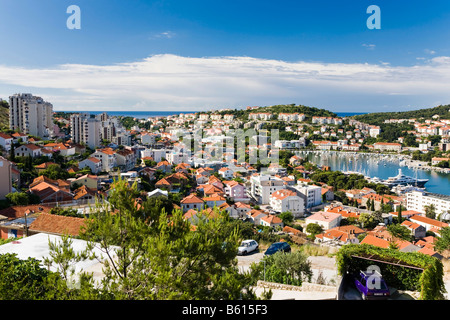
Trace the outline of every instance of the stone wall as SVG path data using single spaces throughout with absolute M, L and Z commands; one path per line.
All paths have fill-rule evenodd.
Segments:
M 262 288 L 266 288 L 282 290 L 299 291 L 305 291 L 328 292 L 337 292 L 337 287 L 333 286 L 321 285 L 312 283 L 304 282 L 303 281 L 302 286 L 296 286 L 290 285 L 271 282 L 263 281 L 259 280 L 257 283 L 257 286 Z

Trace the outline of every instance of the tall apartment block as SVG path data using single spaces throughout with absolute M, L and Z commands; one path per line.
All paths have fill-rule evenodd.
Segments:
M 101 128 L 102 122 L 98 118 L 93 115 L 86 113 L 80 113 L 71 115 L 70 120 L 71 135 L 73 143 L 83 143 L 89 147 L 89 148 L 94 149 L 100 146 L 101 140 Z
M 18 130 L 23 133 L 43 138 L 48 138 L 51 134 L 53 126 L 53 105 L 50 103 L 45 101 L 40 97 L 34 96 L 28 92 L 23 94 L 16 94 L 9 97 L 10 110 L 9 115 L 9 126 L 11 130 Z

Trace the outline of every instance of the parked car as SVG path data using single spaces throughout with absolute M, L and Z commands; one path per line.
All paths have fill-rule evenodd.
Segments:
M 361 294 L 363 300 L 384 299 L 388 299 L 390 296 L 390 291 L 388 287 L 381 274 L 377 271 L 367 272 L 361 271 L 360 274 L 355 277 L 354 282 L 357 289 Z
M 266 250 L 264 254 L 266 255 L 270 255 L 274 254 L 279 251 L 287 252 L 291 252 L 291 248 L 289 244 L 286 242 L 277 242 L 275 243 L 274 243 Z
M 238 248 L 238 255 L 245 255 L 258 249 L 259 247 L 258 243 L 254 240 L 244 240 L 240 245 Z

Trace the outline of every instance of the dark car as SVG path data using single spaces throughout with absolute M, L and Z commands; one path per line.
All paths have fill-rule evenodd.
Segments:
M 279 251 L 287 252 L 291 252 L 291 248 L 289 244 L 286 242 L 278 242 L 274 243 L 268 248 L 264 254 L 267 255 L 271 255 Z
M 363 300 L 386 299 L 390 298 L 390 291 L 386 283 L 379 272 L 376 271 L 366 272 L 361 271 L 359 275 L 355 276 L 354 283 L 357 289 L 361 294 Z

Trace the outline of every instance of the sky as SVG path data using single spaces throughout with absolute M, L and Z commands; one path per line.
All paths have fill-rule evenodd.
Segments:
M 0 0 L 0 97 L 7 100 L 13 93 L 31 93 L 51 102 L 57 111 L 194 111 L 294 103 L 339 112 L 377 112 L 412 110 L 450 103 L 450 0 L 417 1 L 371 0 L 296 0 L 260 1 L 246 0 L 189 0 L 150 1 L 124 0 Z M 380 8 L 380 29 L 369 29 L 366 22 L 373 14 L 367 10 L 373 4 Z M 66 25 L 74 13 L 66 11 L 71 4 L 80 7 L 80 29 L 71 29 Z

